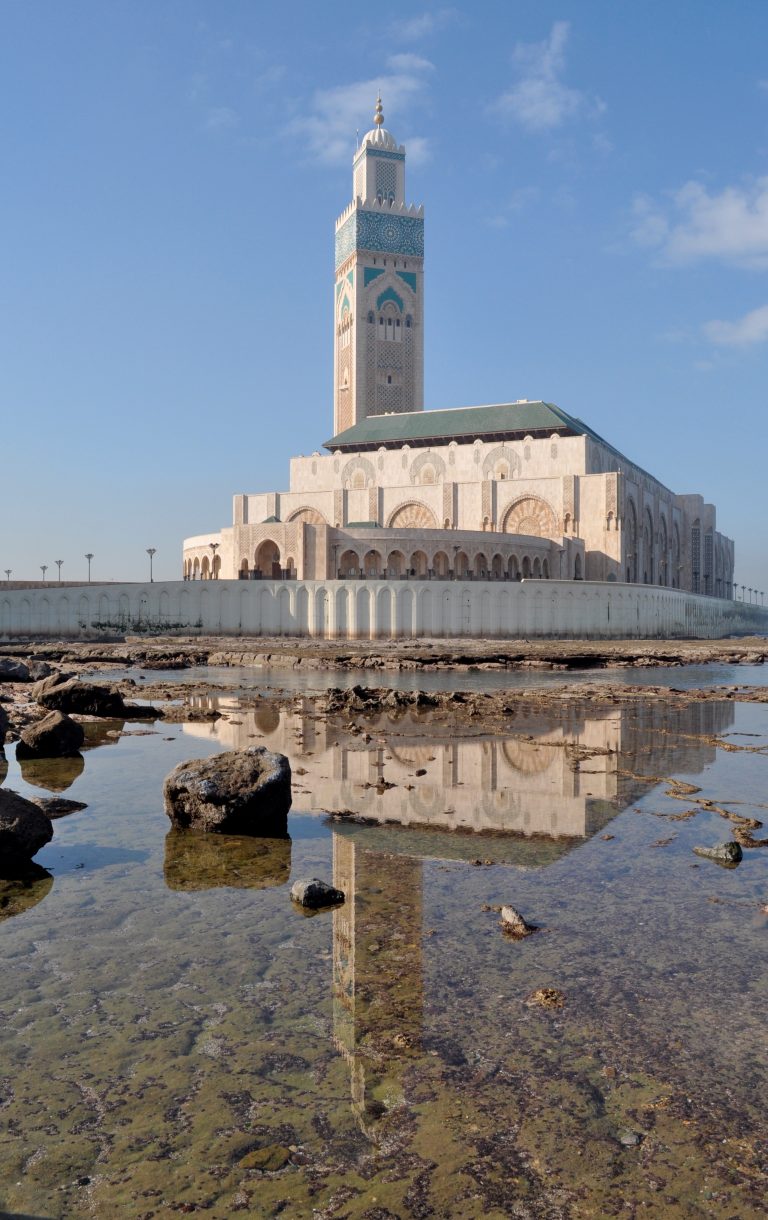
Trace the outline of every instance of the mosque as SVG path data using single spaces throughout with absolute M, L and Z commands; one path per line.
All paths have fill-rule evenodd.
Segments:
M 660 586 L 723 599 L 733 598 L 734 543 L 716 530 L 716 509 L 697 494 L 675 494 L 582 422 L 551 402 L 522 400 L 499 404 L 424 411 L 423 400 L 424 211 L 405 200 L 405 150 L 385 128 L 381 98 L 377 99 L 373 125 L 353 155 L 353 200 L 336 221 L 334 312 L 334 434 L 319 452 L 291 459 L 289 490 L 234 495 L 233 525 L 183 541 L 183 579 L 296 581 L 364 580 L 468 581 L 579 580 Z

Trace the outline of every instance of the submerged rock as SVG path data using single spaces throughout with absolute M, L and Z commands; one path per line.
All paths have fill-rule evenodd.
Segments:
M 320 879 L 314 878 L 310 879 L 298 879 L 291 888 L 291 899 L 300 906 L 311 909 L 316 909 L 339 904 L 345 902 L 345 895 L 343 891 L 339 890 Z
M 736 865 L 743 859 L 743 852 L 739 843 L 734 841 L 728 841 L 712 847 L 694 846 L 693 851 L 697 855 L 725 865 Z
M 71 813 L 83 810 L 88 807 L 86 803 L 59 797 L 43 798 L 34 797 L 32 802 L 39 807 L 47 817 L 54 819 L 66 816 Z
M 291 864 L 291 841 L 288 836 L 277 838 L 231 835 L 216 835 L 172 829 L 165 839 L 164 879 L 170 890 L 196 891 L 222 887 L 262 889 L 286 884 L 289 879 Z
M 0 874 L 16 876 L 19 865 L 30 860 L 54 836 L 50 820 L 35 804 L 11 790 L 0 789 Z
M 528 923 L 514 907 L 507 905 L 501 907 L 501 924 L 505 933 L 512 939 L 522 939 L 532 934 L 538 930 L 537 926 Z
M 526 999 L 526 1004 L 531 1007 L 537 1006 L 549 1009 L 560 1009 L 564 1007 L 565 1003 L 565 996 L 563 992 L 553 988 L 541 988 L 530 994 Z
M 287 757 L 257 746 L 241 751 L 231 751 L 205 759 L 192 760 L 179 764 L 166 778 L 163 789 L 166 812 L 176 828 L 194 829 L 212 833 L 284 836 L 287 832 L 287 814 L 291 804 L 291 771 Z
M 82 726 L 61 711 L 53 711 L 34 724 L 29 725 L 22 730 L 16 749 L 16 758 L 43 758 L 70 757 L 78 754 L 85 736 Z

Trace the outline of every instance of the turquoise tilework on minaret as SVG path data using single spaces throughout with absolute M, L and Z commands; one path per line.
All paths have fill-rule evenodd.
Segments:
M 368 267 L 364 269 L 364 287 L 366 287 L 378 277 L 384 274 L 384 268 L 372 268 Z
M 422 218 L 392 214 L 388 212 L 354 210 L 336 234 L 336 267 L 340 265 L 356 250 L 363 249 L 406 256 L 424 257 L 424 222 Z
M 417 277 L 414 272 L 399 271 L 395 274 L 409 286 L 414 293 L 417 291 Z

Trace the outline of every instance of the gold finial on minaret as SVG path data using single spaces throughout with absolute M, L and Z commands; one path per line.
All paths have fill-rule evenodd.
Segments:
M 378 127 L 382 126 L 384 122 L 383 108 L 380 93 L 377 98 L 374 116 L 374 124 Z

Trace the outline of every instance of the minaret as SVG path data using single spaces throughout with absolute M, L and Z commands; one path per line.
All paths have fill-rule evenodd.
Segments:
M 335 436 L 369 416 L 423 410 L 423 269 L 424 235 L 423 207 L 405 204 L 405 150 L 385 128 L 381 97 L 377 98 L 373 129 L 365 135 L 353 158 L 353 200 L 336 222 L 334 326 L 334 432 Z

